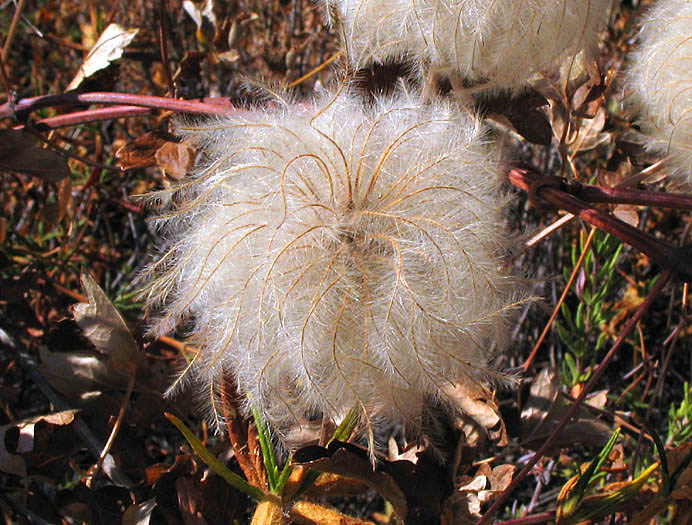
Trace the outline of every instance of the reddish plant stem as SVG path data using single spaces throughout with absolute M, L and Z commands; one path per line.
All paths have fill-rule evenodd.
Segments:
M 38 131 L 42 131 L 47 128 L 53 129 L 106 120 L 148 115 L 152 113 L 152 108 L 133 106 L 115 106 L 111 107 L 99 108 L 75 112 L 63 115 L 42 119 L 33 124 Z M 21 129 L 25 127 L 21 125 L 14 128 Z
M 7 103 L 0 106 L 0 119 L 13 116 L 12 108 L 17 113 L 30 112 L 47 107 L 58 106 L 66 106 L 90 104 L 125 105 L 172 111 L 213 115 L 237 113 L 237 110 L 224 99 L 206 99 L 199 101 L 180 100 L 165 97 L 109 92 L 95 92 L 91 93 L 66 93 L 54 95 L 46 95 L 21 99 L 15 103 L 13 108 Z
M 631 190 L 626 190 L 614 188 L 601 187 L 590 185 L 582 185 L 575 196 L 584 201 L 592 203 L 630 204 L 634 205 L 653 206 L 674 209 L 692 210 L 692 195 L 688 194 Z
M 531 367 L 539 349 L 550 330 L 572 286 L 578 275 L 595 235 L 596 229 L 592 228 L 579 258 L 577 262 L 558 302 L 554 309 L 552 314 L 537 341 L 531 353 L 522 366 L 524 372 L 527 372 Z
M 168 87 L 168 91 L 167 95 L 170 97 L 175 97 L 176 91 L 170 67 L 167 50 L 166 27 L 166 0 L 160 0 L 159 5 L 159 39 L 161 58 Z
M 609 363 L 627 339 L 632 331 L 659 294 L 669 281 L 672 275 L 671 270 L 666 270 L 662 276 L 651 290 L 645 299 L 632 316 L 614 344 L 596 369 L 578 397 L 560 421 L 557 427 L 544 443 L 512 481 L 508 487 L 501 493 L 478 523 L 478 525 L 486 525 L 492 517 L 500 508 L 520 483 L 531 471 L 535 465 L 546 453 L 552 446 L 555 440 L 575 414 L 587 396 L 593 389 L 604 373 Z
M 0 78 L 2 82 L 6 95 L 7 99 L 6 105 L 10 111 L 10 116 L 13 116 L 11 102 L 12 104 L 12 96 L 13 98 L 11 87 L 10 89 L 9 79 L 6 72 L 5 61 L 0 54 Z
M 16 7 L 7 36 L 2 49 L 2 58 L 3 62 L 6 62 L 8 58 L 10 49 L 11 46 L 17 31 L 18 25 L 25 7 L 26 0 L 20 0 Z
M 534 194 L 537 187 L 540 194 L 540 201 L 548 203 L 558 208 L 563 209 L 581 218 L 592 225 L 615 236 L 645 254 L 664 268 L 673 272 L 684 282 L 692 282 L 692 259 L 689 249 L 677 247 L 663 242 L 599 209 L 594 208 L 584 201 L 572 195 L 567 187 L 563 189 L 559 187 L 561 179 L 557 177 L 542 177 L 527 170 L 519 169 L 512 169 L 509 174 L 510 183 Z M 580 196 L 584 186 L 578 184 L 575 190 Z M 648 192 L 635 192 L 639 194 Z

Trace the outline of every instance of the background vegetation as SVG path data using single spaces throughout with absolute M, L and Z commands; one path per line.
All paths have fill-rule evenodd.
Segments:
M 227 435 L 213 436 L 196 415 L 189 396 L 161 397 L 183 357 L 194 351 L 174 337 L 146 341 L 144 313 L 135 298 L 137 270 L 147 261 L 157 238 L 147 223 L 148 210 L 135 198 L 181 177 L 189 162 L 168 132 L 168 110 L 142 110 L 136 115 L 64 125 L 58 118 L 93 106 L 73 104 L 7 114 L 0 122 L 0 346 L 0 511 L 5 523 L 246 523 L 255 506 L 248 496 L 212 473 L 163 413 L 176 414 L 222 463 L 257 487 L 285 496 L 305 479 L 305 472 L 285 488 L 278 469 L 265 472 L 270 456 L 261 426 L 242 421 Z M 517 320 L 512 348 L 499 365 L 523 371 L 522 385 L 515 391 L 498 393 L 497 403 L 506 428 L 506 443 L 490 430 L 474 441 L 463 428 L 449 429 L 451 459 L 442 467 L 406 448 L 400 429 L 388 429 L 393 439 L 376 477 L 356 470 L 363 455 L 355 448 L 345 449 L 351 466 L 306 495 L 340 494 L 332 514 L 302 495 L 288 519 L 304 523 L 396 522 L 397 496 L 403 495 L 411 523 L 474 523 L 496 500 L 498 513 L 485 519 L 510 522 L 692 523 L 690 451 L 692 433 L 691 354 L 687 285 L 675 280 L 656 293 L 644 316 L 612 358 L 583 405 L 521 483 L 507 491 L 509 480 L 550 436 L 660 277 L 662 269 L 637 251 L 577 220 L 561 221 L 558 230 L 544 231 L 564 214 L 531 206 L 527 195 L 520 190 L 507 216 L 511 227 L 528 241 L 514 263 L 533 275 L 534 293 L 545 298 L 544 304 L 527 306 Z M 263 99 L 255 85 L 291 87 L 300 98 L 322 84 L 340 81 L 330 66 L 318 69 L 339 54 L 339 42 L 320 11 L 308 0 L 238 0 L 214 3 L 211 13 L 170 0 L 94 1 L 36 0 L 0 3 L 5 102 L 66 91 L 102 31 L 112 23 L 138 33 L 97 71 L 86 75 L 76 88 L 79 93 L 108 92 L 166 96 L 173 84 L 176 98 L 221 97 L 236 107 Z M 634 40 L 634 17 L 651 2 L 644 0 L 618 4 L 601 53 L 602 88 L 570 95 L 579 113 L 540 109 L 553 134 L 550 145 L 537 145 L 514 135 L 516 162 L 545 175 L 575 173 L 580 181 L 612 187 L 624 182 L 656 192 L 666 185 L 665 169 L 637 176 L 653 162 L 638 148 L 633 118 L 622 109 L 620 78 Z M 606 209 L 655 237 L 676 245 L 687 245 L 690 211 L 627 205 L 603 205 Z M 335 451 L 302 450 L 301 460 L 317 469 L 337 471 Z M 94 316 L 110 327 L 105 344 L 88 324 Z M 580 124 L 568 141 L 559 141 L 566 121 Z M 168 64 L 162 61 L 160 34 L 164 35 Z M 79 281 L 84 271 L 93 277 L 93 285 Z M 73 308 L 87 298 L 94 309 Z M 333 463 L 318 465 L 326 453 Z M 9 132 L 22 124 L 29 132 Z M 428 485 L 432 493 L 415 494 Z

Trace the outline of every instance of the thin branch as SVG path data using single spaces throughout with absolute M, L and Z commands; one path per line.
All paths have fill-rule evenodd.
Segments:
M 0 106 L 0 118 L 5 118 L 13 116 L 12 108 L 18 113 L 35 111 L 47 107 L 92 104 L 117 105 L 126 105 L 197 114 L 217 115 L 222 114 L 237 114 L 238 110 L 229 104 L 227 99 L 218 98 L 199 101 L 181 100 L 163 97 L 110 92 L 76 93 L 71 92 L 53 95 L 46 95 L 21 99 L 15 103 L 13 108 L 7 103 Z
M 592 203 L 630 204 L 634 205 L 651 206 L 674 209 L 692 210 L 692 195 L 663 192 L 644 191 L 602 187 L 590 185 L 582 185 L 575 194 L 581 200 Z
M 528 371 L 532 364 L 543 341 L 547 335 L 563 304 L 575 280 L 578 275 L 586 255 L 588 252 L 596 232 L 596 228 L 592 228 L 587 239 L 581 254 L 577 262 L 559 300 L 554 309 L 552 314 L 532 351 L 522 366 L 524 372 Z
M 131 117 L 145 116 L 152 113 L 152 108 L 133 106 L 115 106 L 85 110 L 43 119 L 36 121 L 33 125 L 39 131 L 43 131 L 47 129 L 54 129 L 101 121 Z M 13 129 L 21 129 L 25 126 L 21 125 Z
M 10 112 L 9 116 L 14 117 L 13 106 L 13 98 L 12 91 L 10 88 L 9 80 L 6 69 L 5 65 L 5 61 L 0 55 L 0 78 L 3 84 L 7 99 L 7 103 L 4 105 L 7 105 Z
M 87 477 L 86 484 L 88 488 L 92 488 L 92 484 L 103 467 L 104 461 L 108 458 L 111 448 L 120 429 L 131 398 L 135 383 L 138 360 L 136 360 L 128 382 L 127 388 L 119 410 L 118 416 L 114 424 L 110 434 L 103 448 L 96 464 L 89 472 Z
M 521 169 L 512 169 L 509 174 L 510 183 L 529 192 L 538 202 L 542 207 L 546 203 L 574 214 L 594 226 L 617 237 L 624 242 L 642 252 L 667 270 L 674 272 L 679 279 L 685 282 L 692 282 L 692 257 L 688 248 L 674 246 L 661 241 L 621 220 L 599 209 L 593 207 L 588 203 L 574 196 L 570 190 L 573 184 L 559 177 L 543 177 L 529 171 Z M 580 186 L 578 182 L 574 192 L 581 193 Z
M 5 41 L 2 51 L 2 61 L 6 63 L 12 43 L 16 34 L 17 28 L 23 12 L 26 0 L 19 0 L 8 33 L 8 35 Z
M 159 5 L 159 36 L 160 52 L 165 75 L 168 87 L 168 97 L 175 97 L 176 91 L 170 67 L 167 49 L 166 28 L 166 0 L 160 0 Z

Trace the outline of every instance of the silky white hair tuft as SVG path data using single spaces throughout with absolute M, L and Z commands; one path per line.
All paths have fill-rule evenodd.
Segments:
M 357 69 L 373 63 L 387 64 L 409 59 L 427 62 L 431 71 L 447 76 L 456 83 L 477 90 L 499 90 L 520 91 L 534 77 L 542 73 L 560 75 L 566 61 L 575 69 L 584 61 L 591 60 L 597 55 L 600 33 L 608 23 L 611 0 L 456 0 L 325 0 L 342 34 L 351 63 Z
M 655 4 L 642 20 L 639 46 L 631 58 L 631 66 L 627 74 L 627 88 L 632 91 L 631 103 L 639 112 L 639 123 L 647 141 L 647 147 L 653 152 L 666 154 L 671 176 L 679 182 L 689 184 L 692 179 L 692 0 L 664 0 Z
M 405 96 L 378 100 L 369 108 L 342 92 L 311 103 L 289 104 L 207 121 L 179 121 L 176 131 L 200 153 L 193 175 L 160 197 L 170 205 L 155 221 L 166 246 L 160 258 L 149 267 L 148 307 L 161 311 L 153 331 L 161 333 L 182 322 L 190 341 L 201 350 L 183 375 L 198 383 L 197 392 L 206 392 L 214 419 L 224 374 L 231 374 L 249 406 L 256 406 L 278 432 L 303 418 L 321 414 L 337 421 L 356 406 L 367 423 L 380 418 L 418 425 L 425 402 L 448 402 L 444 389 L 459 382 L 501 382 L 506 378 L 492 367 L 493 352 L 506 348 L 510 316 L 524 297 L 522 287 L 505 269 L 507 253 L 513 243 L 506 231 L 502 212 L 508 198 L 502 189 L 503 164 L 498 147 L 491 145 L 479 120 L 442 101 L 427 106 Z

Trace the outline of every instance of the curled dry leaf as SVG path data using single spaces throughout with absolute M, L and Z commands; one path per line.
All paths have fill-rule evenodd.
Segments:
M 166 139 L 154 132 L 149 131 L 122 146 L 116 151 L 115 155 L 117 163 L 121 170 L 138 169 L 156 165 L 155 155 L 157 150 L 166 143 Z
M 355 446 L 333 441 L 328 448 L 316 446 L 311 446 L 301 449 L 294 454 L 294 463 L 306 466 L 316 471 L 340 475 L 358 480 L 375 490 L 391 503 L 400 518 L 405 519 L 408 512 L 406 497 L 393 478 L 388 474 L 379 470 L 374 470 L 366 454 Z
M 0 470 L 7 473 L 12 474 L 26 478 L 26 466 L 24 461 L 21 456 L 8 451 L 5 438 L 6 438 L 7 431 L 16 427 L 16 423 L 0 426 Z
M 143 502 L 129 506 L 124 513 L 121 521 L 121 525 L 149 525 L 152 514 L 156 506 L 156 499 L 152 498 Z
M 108 366 L 116 371 L 126 374 L 131 374 L 135 369 L 139 353 L 137 344 L 121 315 L 92 277 L 87 274 L 82 274 L 82 285 L 85 293 L 90 303 L 79 303 L 73 307 L 73 313 L 75 320 L 83 330 L 84 334 L 94 345 L 98 351 L 108 356 Z
M 66 89 L 67 91 L 75 89 L 81 84 L 84 79 L 89 77 L 98 71 L 107 68 L 111 62 L 119 59 L 123 55 L 124 48 L 128 46 L 137 34 L 138 29 L 127 29 L 117 24 L 109 24 L 89 52 L 77 73 Z
M 546 146 L 550 145 L 552 134 L 551 127 L 545 112 L 539 108 L 548 105 L 548 100 L 538 93 L 532 90 L 528 90 L 523 94 L 517 97 L 513 97 L 504 92 L 484 101 L 483 105 L 485 110 L 493 117 L 502 116 L 518 134 L 532 143 Z
M 555 429 L 566 412 L 569 408 L 568 402 L 560 393 L 560 386 L 559 375 L 553 370 L 547 368 L 538 373 L 532 384 L 529 397 L 521 414 L 522 430 L 522 445 L 531 449 L 537 449 Z M 568 423 L 554 443 L 553 450 L 566 446 L 573 446 L 575 442 L 601 447 L 606 443 L 612 432 L 611 426 L 598 419 L 586 408 L 580 408 L 569 424 Z M 591 396 L 592 406 L 601 409 L 607 399 L 604 392 L 599 392 Z
M 183 179 L 187 173 L 192 168 L 194 161 L 194 151 L 188 144 L 169 142 L 164 142 L 157 150 L 155 154 L 156 163 L 164 172 L 166 176 L 177 181 Z
M 475 523 L 481 518 L 481 506 L 489 502 L 506 488 L 511 482 L 515 467 L 509 464 L 501 465 L 491 469 L 488 463 L 483 463 L 478 470 L 473 478 L 468 477 L 465 481 L 446 502 L 443 512 L 443 518 L 445 525 L 463 525 Z
M 128 377 L 122 373 L 109 368 L 105 361 L 92 353 L 83 351 L 65 352 L 52 352 L 45 348 L 40 348 L 39 353 L 41 360 L 38 370 L 42 377 L 54 388 L 65 397 L 72 400 L 80 399 L 86 401 L 96 392 L 101 392 L 105 390 L 121 390 L 126 388 Z
M 373 522 L 347 516 L 335 510 L 322 505 L 306 501 L 298 501 L 290 511 L 291 523 L 310 525 L 311 524 L 332 525 L 374 525 Z
M 430 450 L 420 454 L 416 465 L 409 461 L 393 461 L 379 460 L 374 471 L 367 451 L 351 444 L 334 441 L 327 448 L 316 446 L 305 447 L 294 454 L 293 464 L 303 465 L 319 472 L 331 473 L 355 479 L 380 493 L 380 495 L 390 502 L 397 516 L 408 523 L 429 523 L 439 519 L 444 501 L 454 491 L 448 471 L 439 464 L 439 458 L 433 458 Z
M 464 382 L 445 389 L 445 393 L 451 398 L 466 417 L 460 418 L 457 422 L 458 427 L 464 432 L 467 446 L 476 446 L 487 438 L 501 446 L 505 446 L 508 442 L 507 432 L 500 414 L 499 408 L 494 393 L 478 383 Z
M 605 186 L 623 189 L 636 189 L 639 179 L 639 175 L 633 175 L 633 165 L 629 158 L 619 163 L 615 172 L 609 171 L 599 172 L 599 182 Z M 614 216 L 638 229 L 640 219 L 638 211 L 639 207 L 635 205 L 622 204 L 618 204 L 610 207 Z
M 284 525 L 285 522 L 283 514 L 283 508 L 280 502 L 273 498 L 269 498 L 259 503 L 254 513 L 251 525 Z M 313 523 L 309 521 L 306 523 Z
M 341 497 L 350 495 L 363 494 L 368 491 L 368 486 L 364 482 L 351 478 L 329 473 L 322 473 L 317 479 L 310 488 L 303 493 L 307 498 L 322 498 Z
M 207 521 L 203 517 L 200 507 L 200 493 L 193 480 L 183 477 L 176 479 L 175 485 L 177 496 L 179 510 L 183 517 L 183 520 L 186 525 L 207 525 Z
M 668 451 L 667 455 L 668 469 L 672 476 L 671 480 L 674 484 L 668 494 L 660 489 L 654 493 L 647 505 L 632 518 L 632 525 L 648 525 L 658 515 L 671 506 L 670 523 L 677 524 L 685 524 L 692 523 L 692 467 L 689 462 L 692 452 L 692 443 L 687 443 Z
M 39 177 L 50 182 L 57 182 L 69 176 L 70 170 L 64 157 L 54 151 L 40 147 L 37 143 L 37 137 L 24 130 L 0 130 L 0 170 L 13 171 Z
M 27 476 L 27 463 L 38 463 L 33 460 L 37 457 L 54 459 L 53 455 L 59 456 L 63 447 L 49 439 L 54 427 L 60 427 L 73 424 L 77 410 L 69 410 L 46 415 L 42 415 L 0 426 L 0 470 L 23 477 Z M 7 432 L 15 428 L 18 433 L 14 449 L 11 453 L 7 448 Z M 35 434 L 39 423 L 47 425 L 39 435 Z M 28 455 L 34 456 L 28 458 L 22 457 Z

